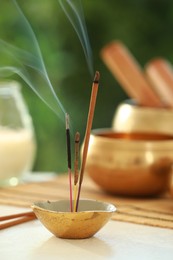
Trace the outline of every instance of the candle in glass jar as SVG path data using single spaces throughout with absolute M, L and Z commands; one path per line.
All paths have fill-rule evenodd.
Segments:
M 23 173 L 28 171 L 32 165 L 35 152 L 35 145 L 32 132 L 28 129 L 20 129 L 18 130 L 2 127 L 0 129 L 0 182 L 9 179 L 13 177 L 19 178 L 22 174 Z

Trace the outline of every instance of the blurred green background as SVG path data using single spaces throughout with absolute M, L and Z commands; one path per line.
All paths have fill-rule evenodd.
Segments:
M 93 55 L 94 70 L 99 70 L 101 74 L 100 86 L 98 96 L 96 109 L 93 124 L 93 128 L 98 128 L 111 127 L 112 119 L 116 108 L 118 104 L 128 97 L 118 83 L 111 74 L 100 58 L 100 50 L 104 45 L 113 40 L 120 40 L 127 46 L 143 67 L 152 57 L 163 56 L 173 63 L 173 1 L 169 0 L 116 0 L 112 1 L 100 0 L 82 0 L 82 5 Z M 30 23 L 38 40 L 48 73 L 53 86 L 67 112 L 70 114 L 72 127 L 72 138 L 77 129 L 81 134 L 82 140 L 84 135 L 86 123 L 91 89 L 92 79 L 88 69 L 82 47 L 75 31 L 64 13 L 57 0 L 38 0 L 22 1 L 17 1 L 21 7 Z M 15 74 L 8 79 L 14 79 L 21 82 L 22 86 L 22 92 L 24 96 L 33 121 L 37 143 L 37 154 L 34 166 L 34 171 L 44 171 L 63 172 L 67 171 L 65 133 L 65 124 L 41 101 L 24 81 Z M 24 46 L 27 45 L 27 37 L 22 33 L 21 22 L 11 0 L 1 0 L 0 9 L 0 38 L 14 45 L 19 43 Z M 5 58 L 0 56 L 0 67 L 5 63 Z M 39 79 L 35 80 L 39 85 Z

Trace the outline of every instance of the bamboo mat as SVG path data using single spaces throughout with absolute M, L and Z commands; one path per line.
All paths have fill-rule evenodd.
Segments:
M 111 219 L 120 221 L 129 222 L 146 225 L 155 226 L 166 228 L 173 229 L 173 198 L 167 195 L 161 197 L 153 198 L 132 198 L 113 196 L 105 193 L 86 176 L 83 183 L 81 194 L 81 198 L 97 199 L 102 201 L 109 202 L 113 204 L 117 207 L 117 211 Z M 25 184 L 21 184 L 15 187 L 1 188 L 0 191 L 0 204 L 11 205 L 15 206 L 28 207 L 35 201 L 54 200 L 69 198 L 68 183 L 68 176 L 64 175 L 61 175 L 56 177 L 53 181 L 34 183 Z

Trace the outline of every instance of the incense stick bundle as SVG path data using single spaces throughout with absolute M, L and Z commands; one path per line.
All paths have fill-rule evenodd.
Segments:
M 166 106 L 173 107 L 173 69 L 171 64 L 167 61 L 164 59 L 158 58 L 153 60 L 152 60 L 147 64 L 145 68 L 146 74 L 151 82 L 151 83 L 155 89 L 159 94 Z
M 130 97 L 136 100 L 140 105 L 154 107 L 162 107 L 163 105 L 157 93 L 154 91 L 145 77 L 138 63 L 126 47 L 121 42 L 115 41 L 110 43 L 101 50 L 101 56 L 103 60 L 112 73 L 116 78 Z
M 81 163 L 80 175 L 78 193 L 76 207 L 76 212 L 78 209 L 79 199 L 80 197 L 81 187 L 83 180 L 85 166 L 87 157 L 88 149 L 89 142 L 91 129 L 92 125 L 95 108 L 99 83 L 99 81 L 100 75 L 98 71 L 96 71 L 94 79 L 92 86 L 92 90 L 91 95 L 89 109 L 87 123 L 85 134 L 83 150 L 82 162 Z
M 72 200 L 72 180 L 71 165 L 71 152 L 70 137 L 69 119 L 69 115 L 67 113 L 66 116 L 66 136 L 67 152 L 67 157 L 68 169 L 69 181 L 70 197 L 70 207 L 71 213 L 73 209 Z

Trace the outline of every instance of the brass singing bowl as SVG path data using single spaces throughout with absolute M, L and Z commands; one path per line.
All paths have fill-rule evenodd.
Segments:
M 167 108 L 158 108 L 150 107 L 138 106 L 134 100 L 126 100 L 119 105 L 116 110 L 113 118 L 112 127 L 115 130 L 119 132 L 141 132 L 170 134 L 173 134 L 173 109 Z
M 147 196 L 159 194 L 169 189 L 171 180 L 171 172 L 173 160 L 173 136 L 169 135 L 148 133 L 119 133 L 109 129 L 99 129 L 93 131 L 90 137 L 89 150 L 85 169 L 89 176 L 104 190 L 113 194 L 136 196 Z
M 70 212 L 69 200 L 62 200 L 58 201 L 49 202 L 51 201 L 43 202 L 36 202 L 31 206 L 33 210 L 37 217 L 46 228 L 52 233 L 56 236 L 60 238 L 71 239 L 80 239 L 92 237 L 96 233 L 106 224 L 115 212 L 116 210 L 115 206 L 111 204 L 99 201 L 93 200 L 80 200 L 78 210 L 78 212 Z

